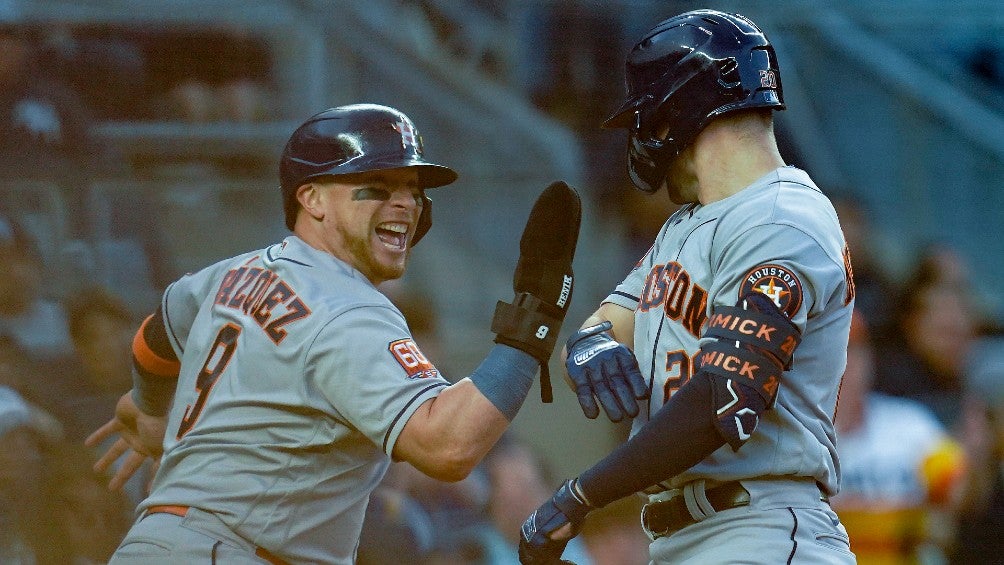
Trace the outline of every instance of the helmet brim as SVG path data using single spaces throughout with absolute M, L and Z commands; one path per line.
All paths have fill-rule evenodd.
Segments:
M 419 183 L 426 188 L 432 188 L 444 186 L 451 184 L 457 180 L 458 174 L 450 168 L 444 166 L 432 164 L 411 165 L 419 169 Z
M 323 177 L 331 177 L 336 178 L 349 175 L 413 168 L 418 170 L 418 183 L 421 188 L 435 188 L 451 184 L 457 180 L 458 175 L 452 168 L 422 161 L 411 161 L 389 160 L 384 162 L 372 161 L 368 162 L 365 168 L 358 170 L 347 170 L 343 167 L 334 168 L 329 171 L 323 171 L 304 177 L 300 182 L 305 182 Z
M 639 105 L 640 100 L 636 98 L 631 98 L 626 101 L 612 114 L 602 124 L 602 128 L 606 129 L 631 128 L 634 124 L 634 115 Z
M 424 188 L 433 188 L 448 185 L 456 181 L 459 175 L 452 169 L 445 166 L 423 161 L 409 161 L 391 160 L 386 162 L 374 161 L 369 164 L 367 168 L 368 171 L 414 168 L 418 170 L 418 183 Z

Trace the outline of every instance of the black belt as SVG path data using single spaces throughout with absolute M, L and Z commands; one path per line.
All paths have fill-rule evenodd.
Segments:
M 642 510 L 641 517 L 642 525 L 653 539 L 669 535 L 685 527 L 698 522 L 691 514 L 687 507 L 684 495 L 680 494 L 666 501 L 659 501 L 646 504 Z M 705 491 L 706 498 L 716 512 L 750 505 L 750 494 L 737 480 L 716 486 Z

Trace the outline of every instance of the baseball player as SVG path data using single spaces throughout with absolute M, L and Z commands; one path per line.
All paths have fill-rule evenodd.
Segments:
M 368 498 L 392 460 L 406 461 L 433 478 L 454 482 L 466 476 L 502 434 L 524 401 L 537 370 L 551 354 L 573 290 L 571 262 L 577 239 L 580 215 L 578 195 L 564 183 L 553 183 L 537 199 L 524 232 L 514 280 L 515 301 L 498 305 L 492 324 L 497 344 L 471 376 L 451 384 L 417 346 L 401 313 L 376 286 L 403 275 L 410 250 L 431 227 L 431 203 L 424 189 L 450 184 L 458 177 L 452 169 L 425 161 L 419 133 L 407 115 L 386 106 L 359 104 L 329 109 L 313 116 L 294 131 L 281 156 L 280 173 L 286 223 L 294 234 L 278 243 L 222 261 L 168 285 L 158 310 L 144 321 L 134 340 L 135 387 L 120 399 L 115 417 L 87 440 L 90 446 L 118 433 L 120 437 L 98 463 L 100 469 L 130 451 L 110 486 L 118 487 L 145 457 L 162 457 L 148 497 L 138 507 L 137 520 L 113 556 L 112 564 L 189 563 L 256 563 L 353 564 Z
M 754 23 L 740 15 L 698 9 L 663 21 L 647 33 L 627 56 L 628 99 L 604 124 L 629 130 L 628 171 L 636 187 L 651 194 L 664 189 L 680 208 L 668 218 L 649 251 L 567 343 L 566 369 L 587 417 L 597 417 L 601 405 L 611 420 L 635 415 L 630 439 L 576 478 L 567 481 L 523 523 L 520 556 L 523 563 L 554 563 L 592 510 L 639 491 L 648 497 L 641 516 L 653 563 L 854 563 L 846 532 L 826 500 L 837 491 L 839 478 L 833 423 L 838 387 L 845 363 L 854 292 L 844 239 L 833 207 L 805 172 L 783 163 L 772 130 L 772 111 L 784 109 L 779 71 L 773 47 Z M 651 389 L 648 402 L 636 403 L 639 385 Z

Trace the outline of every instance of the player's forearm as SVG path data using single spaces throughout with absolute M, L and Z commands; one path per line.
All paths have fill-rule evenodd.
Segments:
M 539 364 L 532 356 L 504 345 L 497 345 L 470 377 L 462 380 L 447 388 L 437 397 L 423 404 L 409 420 L 395 446 L 394 457 L 408 461 L 426 474 L 442 480 L 460 480 L 469 474 L 504 432 L 527 396 Z
M 446 481 L 458 481 L 468 476 L 509 425 L 509 420 L 489 401 L 481 394 L 469 379 L 463 379 L 445 390 L 434 399 L 427 402 L 412 416 L 401 435 L 394 450 L 395 458 L 405 460 L 430 477 Z
M 599 507 L 672 477 L 700 462 L 727 442 L 716 430 L 711 416 L 713 412 L 711 387 L 706 380 L 698 376 L 672 396 L 669 400 L 638 433 L 588 470 L 579 476 L 579 485 L 591 504 Z M 661 454 L 657 458 L 651 454 Z

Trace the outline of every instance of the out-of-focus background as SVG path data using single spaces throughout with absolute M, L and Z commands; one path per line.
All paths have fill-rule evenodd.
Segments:
M 406 277 L 385 287 L 405 312 L 424 351 L 451 377 L 467 376 L 491 346 L 489 323 L 496 299 L 509 299 L 519 235 L 536 194 L 552 180 L 563 179 L 581 191 L 586 212 L 575 265 L 576 285 L 566 335 L 590 313 L 644 252 L 672 206 L 664 194 L 646 196 L 632 188 L 626 175 L 625 134 L 598 127 L 623 96 L 623 57 L 642 33 L 664 18 L 699 6 L 741 12 L 760 24 L 777 48 L 787 110 L 777 114 L 777 133 L 785 160 L 806 170 L 835 202 L 852 249 L 870 359 L 865 389 L 913 403 L 933 420 L 931 436 L 954 438 L 956 451 L 942 449 L 916 465 L 869 478 L 848 452 L 848 489 L 895 476 L 896 501 L 877 503 L 883 493 L 862 487 L 858 511 L 906 511 L 911 529 L 872 544 L 906 546 L 913 559 L 944 563 L 965 548 L 999 546 L 1001 537 L 972 541 L 982 515 L 1001 517 L 999 458 L 1004 397 L 997 342 L 1004 310 L 1004 6 L 990 0 L 850 0 L 838 3 L 786 0 L 693 2 L 625 0 L 0 0 L 0 241 L 4 258 L 0 283 L 2 473 L 0 487 L 18 511 L 0 520 L 0 563 L 103 562 L 144 488 L 138 480 L 120 500 L 69 481 L 102 482 L 90 474 L 81 439 L 111 415 L 115 397 L 129 387 L 128 342 L 140 319 L 155 307 L 164 286 L 181 274 L 284 237 L 276 162 L 295 125 L 324 108 L 362 101 L 391 105 L 412 116 L 424 138 L 428 158 L 459 170 L 457 183 L 433 191 L 435 227 L 415 250 Z M 520 488 L 527 511 L 500 526 L 503 563 L 520 520 L 564 477 L 574 476 L 624 439 L 626 427 L 583 418 L 573 394 L 556 381 L 554 405 L 530 396 L 495 462 L 525 451 L 542 489 Z M 645 562 L 634 506 L 595 519 L 596 527 L 584 533 L 579 564 Z M 523 506 L 494 500 L 507 479 L 487 463 L 467 491 L 418 501 L 438 532 L 464 512 Z M 428 560 L 489 562 L 490 545 L 441 538 L 410 528 L 416 549 Z M 387 481 L 393 493 L 437 490 L 402 470 Z M 37 542 L 59 529 L 82 533 L 64 548 Z M 109 509 L 104 518 L 69 516 L 100 499 Z M 956 493 L 934 503 L 935 486 Z M 438 504 L 456 495 L 456 509 Z

